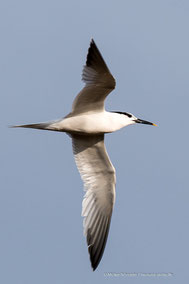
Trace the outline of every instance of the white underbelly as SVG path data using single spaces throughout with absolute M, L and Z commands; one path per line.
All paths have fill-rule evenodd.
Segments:
M 85 134 L 88 134 L 109 133 L 117 130 L 125 126 L 119 123 L 119 125 L 112 115 L 107 115 L 110 113 L 106 112 L 102 112 L 104 113 L 92 114 L 87 114 L 79 115 L 74 117 L 70 117 L 66 118 L 58 123 L 57 128 L 58 126 L 60 131 L 71 132 L 76 132 Z

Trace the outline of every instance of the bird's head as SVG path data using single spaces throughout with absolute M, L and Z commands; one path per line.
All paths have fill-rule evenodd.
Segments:
M 157 125 L 151 122 L 141 119 L 138 118 L 133 115 L 133 114 L 125 112 L 115 112 L 121 115 L 124 115 L 126 120 L 127 125 L 136 124 L 136 123 L 139 124 L 146 124 L 150 125 L 157 126 Z

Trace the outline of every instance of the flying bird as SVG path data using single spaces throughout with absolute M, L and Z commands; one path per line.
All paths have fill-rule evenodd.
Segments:
M 104 134 L 111 133 L 129 125 L 138 124 L 156 125 L 155 124 L 136 117 L 130 113 L 118 111 L 112 111 L 110 112 L 105 110 L 104 102 L 109 93 L 115 88 L 116 83 L 93 39 L 92 38 L 88 52 L 86 63 L 83 69 L 82 76 L 85 86 L 76 97 L 73 103 L 71 112 L 66 116 L 58 120 L 34 124 L 20 125 L 12 126 L 19 127 L 30 128 L 63 132 L 67 133 L 72 139 L 73 152 L 76 164 L 84 184 L 85 195 L 82 204 L 82 211 L 84 231 L 84 235 L 86 236 L 92 269 L 96 269 L 102 257 L 105 247 L 108 235 L 112 213 L 115 201 L 115 191 L 116 177 L 115 170 L 108 156 L 104 142 Z

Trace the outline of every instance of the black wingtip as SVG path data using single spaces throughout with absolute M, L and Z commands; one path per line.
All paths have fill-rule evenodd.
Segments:
M 88 47 L 88 52 L 87 56 L 86 65 L 89 67 L 92 65 L 94 60 L 96 56 L 95 52 L 96 54 L 96 50 L 98 55 L 100 53 L 92 37 L 90 44 L 89 49 Z
M 93 271 L 95 271 L 99 264 L 102 258 L 105 248 L 108 236 L 110 226 L 111 218 L 106 222 L 104 223 L 105 227 L 103 233 L 99 235 L 100 239 L 100 244 L 99 242 L 98 248 L 95 248 L 95 244 L 91 244 L 92 242 L 92 236 L 89 228 L 87 235 L 87 243 L 91 245 L 88 246 L 88 250 L 90 257 L 91 266 Z
M 98 48 L 93 38 L 92 38 L 90 42 L 90 45 L 88 51 L 86 62 L 86 66 L 94 68 L 96 70 L 100 70 L 100 69 L 104 72 L 109 72 L 109 70 Z
M 94 273 L 95 269 L 96 271 L 97 265 L 96 267 L 91 264 L 91 267 Z

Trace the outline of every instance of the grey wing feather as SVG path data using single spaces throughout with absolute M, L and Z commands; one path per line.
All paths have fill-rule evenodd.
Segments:
M 104 109 L 104 101 L 106 97 L 115 87 L 115 80 L 111 74 L 106 64 L 95 43 L 94 40 L 92 40 L 89 48 L 87 57 L 86 64 L 83 69 L 82 78 L 86 85 L 77 96 L 74 101 L 72 107 L 72 113 L 79 113 L 99 110 L 99 111 Z
M 104 144 L 104 135 L 90 136 L 72 135 L 73 150 L 76 163 L 84 183 L 84 188 L 86 192 L 82 205 L 82 215 L 84 218 L 84 234 L 87 239 L 88 249 L 93 270 L 95 270 L 99 263 L 102 257 L 106 243 L 109 230 L 112 212 L 115 199 L 115 184 L 116 180 L 115 175 L 115 170 L 107 154 Z

